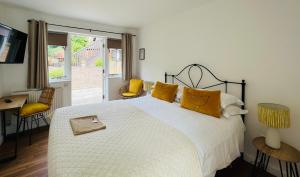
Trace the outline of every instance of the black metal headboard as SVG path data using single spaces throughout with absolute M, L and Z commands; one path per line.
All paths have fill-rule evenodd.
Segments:
M 177 74 L 173 75 L 174 74 L 168 74 L 166 71 L 165 74 L 165 84 L 166 82 L 167 84 L 169 76 L 172 80 L 172 82 L 173 84 L 175 80 L 184 85 L 191 88 L 199 88 L 200 84 L 200 83 L 203 78 L 203 72 L 204 70 L 208 72 L 216 81 L 216 83 L 207 86 L 201 87 L 200 86 L 201 89 L 205 89 L 214 87 L 224 85 L 226 94 L 228 90 L 228 84 L 241 85 L 241 99 L 245 104 L 245 90 L 246 84 L 245 80 L 242 80 L 242 82 L 235 82 L 224 80 L 222 80 L 217 77 L 206 67 L 202 65 L 198 64 L 191 64 L 186 66 Z M 199 80 L 195 82 L 193 80 L 191 77 L 191 69 L 193 68 L 197 68 L 199 69 L 201 74 Z M 183 74 L 186 69 L 188 72 L 188 76 L 190 83 L 187 83 L 180 79 L 179 77 Z M 240 107 L 243 109 L 246 107 L 244 105 Z M 243 114 L 242 116 L 243 122 L 245 117 Z

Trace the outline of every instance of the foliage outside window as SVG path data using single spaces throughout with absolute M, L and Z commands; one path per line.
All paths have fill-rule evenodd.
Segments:
M 101 58 L 96 58 L 95 61 L 95 66 L 99 68 L 102 68 L 103 66 L 103 59 Z
M 72 35 L 71 42 L 71 52 L 74 53 L 78 52 L 80 50 L 85 47 L 89 45 L 89 42 L 88 37 L 84 36 L 74 35 L 73 37 Z
M 78 61 L 78 59 L 74 57 L 77 55 L 73 55 L 75 54 L 90 44 L 88 37 L 84 36 L 77 35 L 73 35 L 71 39 L 71 53 L 73 54 L 71 59 L 71 62 L 72 66 L 76 65 Z
M 49 80 L 55 80 L 62 79 L 66 78 L 65 67 L 65 46 L 62 46 L 48 45 L 48 66 Z

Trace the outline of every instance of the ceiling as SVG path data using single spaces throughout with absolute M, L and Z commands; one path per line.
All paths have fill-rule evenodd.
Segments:
M 119 26 L 129 27 L 133 27 L 137 28 L 161 18 L 175 14 L 189 9 L 194 7 L 200 3 L 208 0 L 0 0 L 2 2 L 31 9 L 49 14 L 78 19 Z

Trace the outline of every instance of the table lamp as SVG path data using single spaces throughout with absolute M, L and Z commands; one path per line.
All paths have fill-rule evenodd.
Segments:
M 290 126 L 290 113 L 289 108 L 283 105 L 270 103 L 262 103 L 258 104 L 258 118 L 260 122 L 268 127 L 266 134 L 265 143 L 270 147 L 276 149 L 280 149 L 280 145 L 281 145 L 280 141 L 280 137 L 279 133 L 278 128 L 289 128 Z

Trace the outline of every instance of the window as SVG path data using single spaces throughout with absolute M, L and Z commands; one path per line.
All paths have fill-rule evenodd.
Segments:
M 66 79 L 65 66 L 65 58 L 66 48 L 65 46 L 49 45 L 48 46 L 48 71 L 49 81 L 59 80 Z
M 49 32 L 48 35 L 48 73 L 49 81 L 52 82 L 64 80 L 68 79 L 69 72 L 67 72 L 66 67 L 67 39 L 67 33 Z
M 108 59 L 109 75 L 115 75 L 119 76 L 122 75 L 122 53 L 121 40 L 119 39 L 115 39 L 109 38 L 107 41 L 107 45 L 109 50 Z
M 120 49 L 110 48 L 109 51 L 109 63 L 108 61 L 109 67 L 109 75 L 121 75 L 122 73 L 122 49 Z

